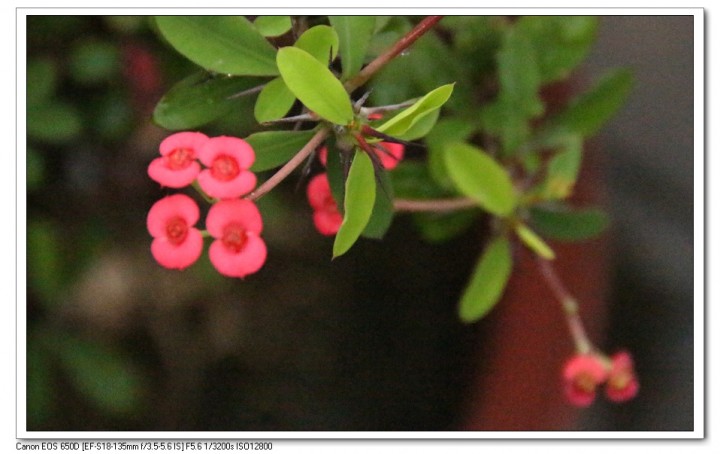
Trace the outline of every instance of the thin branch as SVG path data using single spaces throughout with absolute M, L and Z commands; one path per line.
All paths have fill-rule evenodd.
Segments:
M 262 89 L 268 84 L 262 84 L 257 86 L 256 86 L 229 96 L 225 99 L 233 99 L 252 94 L 262 91 Z
M 394 210 L 400 212 L 448 212 L 473 208 L 477 207 L 477 203 L 471 199 L 467 198 L 449 198 L 445 199 L 394 199 Z
M 366 117 L 375 113 L 382 113 L 402 109 L 411 106 L 417 102 L 419 98 L 412 98 L 414 99 L 407 100 L 401 103 L 389 105 L 380 106 L 372 107 L 361 107 L 360 111 L 362 115 L 366 116 Z
M 555 296 L 560 302 L 564 311 L 569 330 L 578 352 L 583 354 L 591 352 L 594 348 L 586 333 L 581 319 L 579 315 L 578 305 L 576 300 L 565 287 L 556 272 L 550 261 L 538 257 L 539 268 L 544 279 Z
M 419 38 L 432 28 L 435 24 L 441 20 L 443 16 L 428 16 L 419 23 L 410 31 L 385 52 L 376 58 L 366 66 L 354 77 L 345 83 L 346 90 L 351 93 L 356 89 L 364 84 L 378 71 L 394 58 L 401 53 L 411 45 Z
M 307 158 L 327 137 L 329 133 L 329 129 L 323 128 L 316 132 L 314 136 L 305 144 L 301 150 L 274 174 L 254 191 L 244 198 L 248 200 L 255 201 L 271 190 L 281 182 Z

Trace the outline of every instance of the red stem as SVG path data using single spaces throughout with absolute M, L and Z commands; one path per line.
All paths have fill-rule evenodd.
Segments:
M 444 16 L 428 16 L 419 23 L 410 31 L 399 40 L 388 50 L 376 58 L 366 66 L 354 77 L 345 83 L 346 90 L 351 93 L 357 88 L 361 86 L 386 64 L 410 46 L 419 38 L 432 28 L 435 24 L 441 20 Z

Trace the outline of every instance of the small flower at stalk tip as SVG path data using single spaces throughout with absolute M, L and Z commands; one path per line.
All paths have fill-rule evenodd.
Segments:
M 307 187 L 307 196 L 310 206 L 314 209 L 313 218 L 314 225 L 320 234 L 328 236 L 336 234 L 342 224 L 343 218 L 339 211 L 338 206 L 332 195 L 327 174 L 321 173 L 312 178 Z
M 631 399 L 635 397 L 639 389 L 639 384 L 634 369 L 634 365 L 631 355 L 627 352 L 623 351 L 615 354 L 611 359 L 611 366 L 605 390 L 606 395 L 608 399 L 614 402 L 623 402 Z
M 596 394 L 596 388 L 606 380 L 608 375 L 607 369 L 601 359 L 594 355 L 590 354 L 577 354 L 567 361 L 563 370 L 564 389 L 565 395 L 571 404 L 580 407 L 587 407 L 594 401 Z
M 220 199 L 233 199 L 249 193 L 256 185 L 256 175 L 248 170 L 255 161 L 255 153 L 251 146 L 244 140 L 236 137 L 220 136 L 209 139 L 199 151 L 199 159 L 207 168 L 201 171 L 198 176 L 198 183 L 208 196 Z
M 159 149 L 161 157 L 154 159 L 148 167 L 148 176 L 163 186 L 174 188 L 181 188 L 191 184 L 200 172 L 201 168 L 196 159 L 200 149 L 209 139 L 206 135 L 198 132 L 180 132 L 169 136 L 160 143 Z
M 242 277 L 257 272 L 265 262 L 267 255 L 266 245 L 260 236 L 263 226 L 261 215 L 255 204 L 249 200 L 239 199 L 217 201 L 209 210 L 206 221 L 207 232 L 216 240 L 211 244 L 209 251 L 209 258 L 214 267 L 222 274 L 229 277 Z
M 161 199 L 152 206 L 147 217 L 147 229 L 154 239 L 151 245 L 152 255 L 159 264 L 170 269 L 183 269 L 194 263 L 202 253 L 203 241 L 200 231 L 193 227 L 198 221 L 200 214 L 199 208 L 194 200 L 183 194 L 176 194 Z

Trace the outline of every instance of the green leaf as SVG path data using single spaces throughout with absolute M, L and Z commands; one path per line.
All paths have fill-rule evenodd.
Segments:
M 328 151 L 327 156 L 326 168 L 332 195 L 338 206 L 340 213 L 344 213 L 345 185 L 344 163 L 340 153 L 333 145 L 332 141 L 326 142 Z
M 518 19 L 516 26 L 523 35 L 527 36 L 534 47 L 541 79 L 545 83 L 566 78 L 570 73 L 585 57 L 589 51 L 595 39 L 598 22 L 597 18 L 586 16 L 523 16 Z
M 278 72 L 275 62 L 275 49 L 257 30 L 247 19 L 241 16 L 158 16 L 155 21 L 161 33 L 175 49 L 190 60 L 208 70 L 223 74 L 235 75 L 276 76 Z
M 282 78 L 278 77 L 267 83 L 260 93 L 256 102 L 254 109 L 254 113 L 256 120 L 260 123 L 268 122 L 282 118 L 289 112 L 295 102 L 296 98 L 294 94 L 290 91 Z
M 27 65 L 26 79 L 27 105 L 30 106 L 39 104 L 49 99 L 54 93 L 57 87 L 58 75 L 57 67 L 54 61 L 48 58 L 36 58 L 29 61 Z
M 482 318 L 492 309 L 502 296 L 511 272 L 512 262 L 509 240 L 504 237 L 497 237 L 487 247 L 479 260 L 459 303 L 459 315 L 461 320 L 466 323 L 472 323 Z
M 572 132 L 577 133 L 584 137 L 592 136 L 614 115 L 625 102 L 633 84 L 633 75 L 628 69 L 619 69 L 605 76 L 589 91 L 579 97 L 564 111 L 549 121 L 549 132 Z
M 376 195 L 371 217 L 361 236 L 369 238 L 378 239 L 382 239 L 392 223 L 394 215 L 394 207 L 393 203 L 394 197 L 394 193 L 391 180 L 386 170 L 380 170 L 377 176 L 378 179 L 377 184 Z
M 339 36 L 340 48 L 340 54 L 342 65 L 342 79 L 347 80 L 359 72 L 362 66 L 376 26 L 376 17 L 372 16 L 329 16 L 329 21 Z
M 599 209 L 592 208 L 577 210 L 571 210 L 566 207 L 557 207 L 551 208 L 535 207 L 530 210 L 531 221 L 534 228 L 546 237 L 562 241 L 579 241 L 597 237 L 609 226 L 609 219 L 606 213 Z
M 171 88 L 161 99 L 155 108 L 153 115 L 153 121 L 163 128 L 171 130 L 185 130 L 204 125 L 228 113 L 242 101 L 238 98 L 232 100 L 231 96 L 262 84 L 262 79 L 243 77 L 209 77 L 207 73 L 201 72 L 192 75 L 184 79 Z
M 355 153 L 345 186 L 344 213 L 343 221 L 336 235 L 333 247 L 333 259 L 347 252 L 360 236 L 369 222 L 375 202 L 376 194 L 376 185 L 374 169 L 370 157 L 365 153 L 361 151 Z
M 515 232 L 525 245 L 535 252 L 539 256 L 548 260 L 554 260 L 555 256 L 554 252 L 545 242 L 545 241 L 529 228 L 525 225 L 520 223 L 515 226 Z
M 117 415 L 126 414 L 136 409 L 140 402 L 142 384 L 138 373 L 128 359 L 117 351 L 99 344 L 75 338 L 61 338 L 57 346 L 61 364 L 68 377 L 76 386 L 77 390 L 101 409 Z
M 444 156 L 448 174 L 459 191 L 477 202 L 482 208 L 491 213 L 500 216 L 508 216 L 513 212 L 517 204 L 518 199 L 508 172 L 489 155 L 480 149 L 464 143 L 447 144 Z
M 466 141 L 474 131 L 476 126 L 467 120 L 456 118 L 446 118 L 438 121 L 434 128 L 428 134 L 425 139 L 428 149 L 428 169 L 434 181 L 444 188 L 452 188 L 452 182 L 447 173 L 444 156 L 446 144 L 461 141 Z
M 299 37 L 293 46 L 305 51 L 311 55 L 324 66 L 328 66 L 337 56 L 339 45 L 339 38 L 336 32 L 332 27 L 325 25 L 318 25 L 307 30 Z
M 274 37 L 282 35 L 289 31 L 292 27 L 292 22 L 290 16 L 259 16 L 254 20 L 253 24 L 260 34 L 266 37 Z
M 503 146 L 502 152 L 504 156 L 510 156 L 528 139 L 530 131 L 530 120 L 538 116 L 543 112 L 544 108 L 539 96 L 541 81 L 540 72 L 532 42 L 525 35 L 515 28 L 511 28 L 505 35 L 502 46 L 498 54 L 498 74 L 500 89 L 497 101 L 483 109 L 481 116 L 484 126 L 492 133 L 499 135 Z
M 314 131 L 265 131 L 252 134 L 245 139 L 252 147 L 255 152 L 255 160 L 250 170 L 254 172 L 259 172 L 277 167 L 285 163 L 301 149 L 314 135 Z
M 391 136 L 400 136 L 404 134 L 420 120 L 425 116 L 440 108 L 450 97 L 453 91 L 454 84 L 447 84 L 433 90 L 409 107 L 379 126 L 377 130 Z
M 407 141 L 417 140 L 426 136 L 434 127 L 440 115 L 440 110 L 439 109 L 429 112 L 428 114 L 421 117 L 406 131 L 402 134 L 394 137 Z
M 65 143 L 79 136 L 83 128 L 83 123 L 79 112 L 75 106 L 61 101 L 53 101 L 46 103 L 27 107 L 27 115 L 26 132 L 29 138 L 52 144 Z
M 543 184 L 542 193 L 542 197 L 548 199 L 564 199 L 571 195 L 574 186 L 578 175 L 582 158 L 582 139 L 576 135 L 571 135 L 564 139 L 564 145 L 549 162 L 546 179 Z
M 293 47 L 284 47 L 277 52 L 277 65 L 284 81 L 297 98 L 309 109 L 321 117 L 335 124 L 346 125 L 352 121 L 354 116 L 353 109 L 348 95 L 340 82 L 327 67 L 319 62 L 311 55 L 304 50 Z

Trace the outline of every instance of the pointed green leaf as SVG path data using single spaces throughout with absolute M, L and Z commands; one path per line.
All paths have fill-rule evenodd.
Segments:
M 337 33 L 332 27 L 325 25 L 319 25 L 306 30 L 298 39 L 293 46 L 304 50 L 325 66 L 329 65 L 337 56 L 339 45 L 339 39 Z
M 231 98 L 231 96 L 262 84 L 262 79 L 245 77 L 210 77 L 204 72 L 199 72 L 184 79 L 171 88 L 156 105 L 153 115 L 154 122 L 164 128 L 171 130 L 185 130 L 204 125 L 227 113 L 242 101 L 238 98 Z
M 445 148 L 445 144 L 461 141 L 465 141 L 474 131 L 476 126 L 469 121 L 457 118 L 447 118 L 439 120 L 433 129 L 428 134 L 425 139 L 428 149 L 428 169 L 434 181 L 442 187 L 447 188 L 452 188 L 452 183 L 447 173 L 444 156 Z
M 261 123 L 277 120 L 284 117 L 290 110 L 295 102 L 296 98 L 294 94 L 288 89 L 283 79 L 280 76 L 267 83 L 260 93 L 254 107 L 254 114 L 257 121 Z
M 542 197 L 549 199 L 564 199 L 571 195 L 574 186 L 578 175 L 582 158 L 582 139 L 576 135 L 566 136 L 563 146 L 550 161 L 548 165 L 547 176 L 542 189 Z
M 314 131 L 265 131 L 252 134 L 245 139 L 252 147 L 255 152 L 255 160 L 250 170 L 254 172 L 259 172 L 277 167 L 284 164 L 298 152 L 314 135 Z
M 498 237 L 489 244 L 480 258 L 459 303 L 459 315 L 461 320 L 466 323 L 474 322 L 482 318 L 492 309 L 502 296 L 512 269 L 512 262 L 510 244 L 506 237 Z
M 550 131 L 571 132 L 577 133 L 584 137 L 592 136 L 612 117 L 625 102 L 633 85 L 633 75 L 628 69 L 619 69 L 605 76 L 589 91 L 579 97 L 564 111 L 549 122 Z
M 566 78 L 570 73 L 585 57 L 595 39 L 598 22 L 597 18 L 586 16 L 523 16 L 518 19 L 516 26 L 522 34 L 528 37 L 534 48 L 541 77 L 544 83 Z
M 540 71 L 538 66 L 536 53 L 529 38 L 513 26 L 505 35 L 498 56 L 498 76 L 500 89 L 497 101 L 489 105 L 482 110 L 481 117 L 485 128 L 490 132 L 499 136 L 502 144 L 502 156 L 512 156 L 517 148 L 528 139 L 530 132 L 530 120 L 538 116 L 543 112 L 544 108 L 539 96 L 539 91 L 541 84 Z
M 447 144 L 444 156 L 448 174 L 459 191 L 477 202 L 482 208 L 491 213 L 500 216 L 507 216 L 513 212 L 517 204 L 518 199 L 508 172 L 489 155 L 480 149 L 464 143 Z
M 376 185 L 374 169 L 371 160 L 367 154 L 361 151 L 355 153 L 345 186 L 345 192 L 344 207 L 345 211 L 343 221 L 336 235 L 333 247 L 333 259 L 347 252 L 360 236 L 366 227 L 371 217 L 376 195 Z
M 420 120 L 425 116 L 438 109 L 449 99 L 453 91 L 454 84 L 448 84 L 437 88 L 428 93 L 412 105 L 387 121 L 378 127 L 377 130 L 391 136 L 400 136 L 404 134 Z
M 277 64 L 282 77 L 288 87 L 293 93 L 307 108 L 323 118 L 335 124 L 348 125 L 353 119 L 354 115 L 349 96 L 340 82 L 325 65 L 318 62 L 314 57 L 303 50 L 293 47 L 284 47 L 277 52 Z
M 342 65 L 342 79 L 346 80 L 358 73 L 361 69 L 376 26 L 376 17 L 372 16 L 329 16 L 330 23 L 337 32 L 340 42 L 340 54 Z
M 253 24 L 260 34 L 266 37 L 274 37 L 282 35 L 289 31 L 292 27 L 292 22 L 290 16 L 259 16 L 254 20 Z
M 410 141 L 417 140 L 426 136 L 434 127 L 440 115 L 440 109 L 436 109 L 417 119 L 409 129 L 402 134 L 394 137 L 406 141 Z
M 375 201 L 372 211 L 372 215 L 361 236 L 369 238 L 380 239 L 383 237 L 391 225 L 394 217 L 394 205 L 393 207 L 394 194 L 391 180 L 387 171 L 381 170 L 377 176 L 378 177 Z
M 525 225 L 523 224 L 517 224 L 515 227 L 515 232 L 525 245 L 535 252 L 539 256 L 548 260 L 553 260 L 555 257 L 554 251 L 547 245 L 543 239 Z
M 208 70 L 223 74 L 234 75 L 273 76 L 278 74 L 275 58 L 275 49 L 257 30 L 247 19 L 241 16 L 158 16 L 155 21 L 161 33 L 175 49 L 190 60 Z
M 571 210 L 566 207 L 545 208 L 539 207 L 530 209 L 531 221 L 535 229 L 547 237 L 562 241 L 579 241 L 584 240 L 598 236 L 606 229 L 609 224 L 609 219 L 606 213 L 599 209 L 592 208 L 577 210 Z

